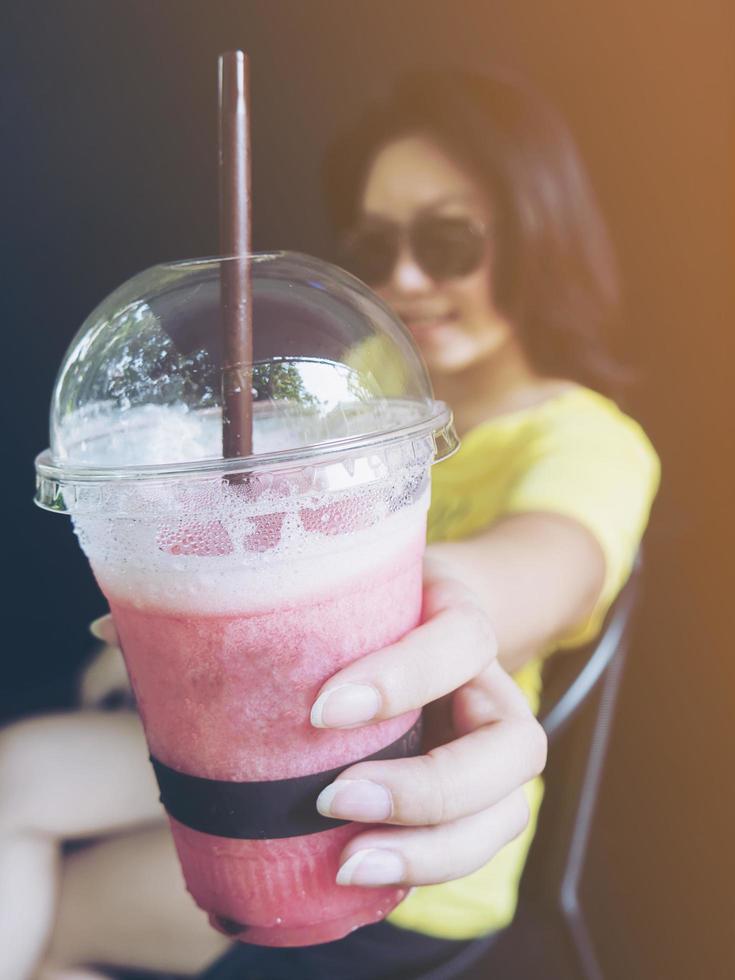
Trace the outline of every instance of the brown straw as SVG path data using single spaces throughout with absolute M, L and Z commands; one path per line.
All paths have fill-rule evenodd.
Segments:
M 251 244 L 251 162 L 249 120 L 249 64 L 247 56 L 241 51 L 230 51 L 219 57 L 219 163 L 220 251 L 223 256 L 232 255 L 238 258 L 221 262 L 221 281 L 223 322 L 223 399 L 222 438 L 223 456 L 227 459 L 252 454 L 252 291 L 250 262 Z

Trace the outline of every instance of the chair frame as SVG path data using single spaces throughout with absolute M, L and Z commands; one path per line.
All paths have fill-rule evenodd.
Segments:
M 599 690 L 599 700 L 583 761 L 581 782 L 577 792 L 567 836 L 567 845 L 561 878 L 556 897 L 561 918 L 581 975 L 587 980 L 603 980 L 603 974 L 580 898 L 580 889 L 612 727 L 629 645 L 634 611 L 639 593 L 641 560 L 638 556 L 629 580 L 615 602 L 601 636 L 579 672 L 554 703 L 547 708 L 539 719 L 553 747 L 594 694 Z

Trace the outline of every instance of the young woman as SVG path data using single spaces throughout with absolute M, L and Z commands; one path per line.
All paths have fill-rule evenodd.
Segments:
M 616 296 L 605 234 L 572 145 L 559 121 L 522 88 L 504 81 L 444 73 L 415 79 L 358 122 L 329 158 L 327 189 L 346 264 L 378 291 L 411 330 L 425 356 L 438 396 L 452 404 L 464 443 L 458 454 L 435 469 L 423 624 L 395 646 L 364 658 L 328 680 L 315 699 L 311 722 L 323 726 L 366 724 L 426 705 L 427 753 L 417 759 L 361 763 L 343 773 L 319 799 L 322 812 L 382 826 L 359 835 L 346 847 L 337 881 L 371 887 L 395 881 L 417 886 L 385 923 L 363 929 L 337 943 L 289 951 L 236 946 L 211 976 L 401 978 L 441 975 L 509 921 L 541 794 L 538 781 L 520 790 L 542 768 L 546 743 L 530 711 L 537 706 L 541 659 L 547 652 L 592 638 L 630 569 L 658 481 L 658 460 L 639 427 L 600 393 L 611 375 L 599 336 Z M 83 789 L 48 826 L 48 788 L 18 774 L 43 770 L 54 731 L 6 732 L 3 770 L 23 788 L 3 820 L 5 853 L 17 880 L 36 881 L 44 902 L 16 909 L 11 937 L 16 947 L 32 938 L 38 947 L 54 923 L 54 870 L 59 836 L 126 831 L 65 859 L 47 974 L 87 963 L 125 963 L 194 973 L 222 938 L 194 924 L 164 827 L 136 830 L 133 823 L 159 816 L 150 777 L 143 777 L 145 749 L 134 715 L 116 716 L 117 736 L 103 715 L 95 714 L 96 742 L 81 737 L 80 715 L 45 722 L 70 726 L 79 736 L 77 782 Z M 145 835 L 147 861 L 156 860 L 155 887 L 146 886 L 140 858 Z M 114 785 L 104 787 L 104 754 L 117 761 Z M 84 815 L 109 789 L 111 804 Z M 172 938 L 185 934 L 199 958 Z M 500 665 L 515 674 L 525 698 Z
M 339 261 L 375 289 L 401 318 L 423 352 L 438 397 L 451 404 L 463 443 L 460 451 L 433 471 L 428 554 L 431 565 L 466 588 L 489 625 L 500 663 L 514 675 L 533 710 L 538 708 L 543 656 L 591 641 L 630 571 L 659 481 L 658 459 L 643 431 L 607 397 L 621 374 L 605 350 L 605 332 L 618 312 L 615 269 L 605 229 L 573 143 L 560 119 L 521 84 L 502 77 L 479 77 L 456 71 L 414 75 L 354 124 L 335 146 L 325 168 L 326 194 L 341 246 Z M 347 848 L 341 878 L 367 886 L 400 881 L 418 886 L 382 925 L 362 930 L 340 943 L 292 954 L 282 976 L 449 977 L 468 963 L 513 916 L 520 877 L 541 800 L 540 779 L 526 787 L 530 820 L 524 832 L 496 856 L 498 812 L 509 812 L 517 797 L 499 803 L 494 786 L 498 771 L 517 762 L 492 723 L 500 708 L 494 678 L 498 665 L 482 666 L 447 633 L 443 655 L 414 673 L 380 655 L 363 659 L 329 680 L 325 714 L 330 723 L 359 724 L 426 702 L 432 749 L 421 761 L 360 764 L 336 780 L 328 802 L 330 814 L 356 820 L 385 821 L 387 827 L 356 837 Z M 234 949 L 211 977 L 233 978 L 253 954 Z M 378 359 L 379 348 L 360 353 Z M 285 955 L 267 962 L 287 964 Z

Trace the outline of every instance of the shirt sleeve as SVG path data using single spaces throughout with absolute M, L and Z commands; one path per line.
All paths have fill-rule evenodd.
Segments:
M 592 615 L 568 633 L 555 647 L 570 647 L 584 644 L 595 637 L 609 608 L 630 574 L 660 480 L 660 464 L 656 452 L 640 426 L 601 395 L 588 409 L 581 406 L 559 418 L 550 418 L 540 431 L 531 463 L 510 488 L 505 513 L 541 512 L 557 513 L 578 521 L 592 533 L 602 548 L 607 568 L 603 588 Z

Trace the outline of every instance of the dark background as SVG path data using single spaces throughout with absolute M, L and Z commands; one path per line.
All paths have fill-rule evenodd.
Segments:
M 608 218 L 626 282 L 628 316 L 619 349 L 641 370 L 631 409 L 648 430 L 662 457 L 664 480 L 647 543 L 646 592 L 622 695 L 585 886 L 606 975 L 623 980 L 735 977 L 734 929 L 733 790 L 732 501 L 733 225 L 734 17 L 732 3 L 649 0 L 483 0 L 270 0 L 230 3 L 159 0 L 49 0 L 6 5 L 0 63 L 3 265 L 2 302 L 5 531 L 8 577 L 0 719 L 67 703 L 74 665 L 90 650 L 85 624 L 104 608 L 68 522 L 33 508 L 33 456 L 47 445 L 47 406 L 56 368 L 74 331 L 98 300 L 132 274 L 158 261 L 216 253 L 216 54 L 241 46 L 252 54 L 255 245 L 323 253 L 330 243 L 318 183 L 319 157 L 335 128 L 396 73 L 407 66 L 503 64 L 524 72 L 562 109 L 577 137 Z

